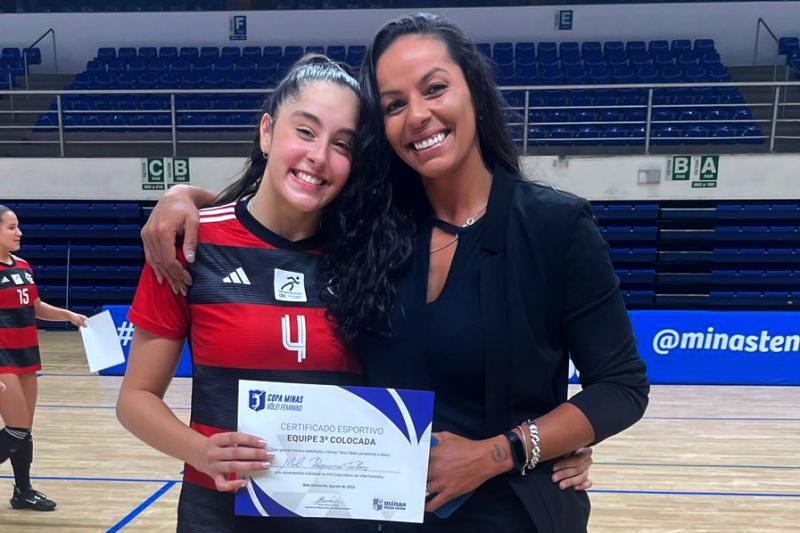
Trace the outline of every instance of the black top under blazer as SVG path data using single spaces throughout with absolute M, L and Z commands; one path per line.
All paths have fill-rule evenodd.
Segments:
M 587 200 L 542 185 L 521 180 L 502 170 L 495 171 L 487 211 L 482 246 L 486 254 L 479 270 L 485 360 L 486 434 L 497 435 L 531 417 L 543 415 L 568 400 L 586 415 L 595 430 L 595 443 L 624 430 L 642 417 L 648 402 L 649 387 L 644 363 L 637 353 L 636 343 L 605 241 L 600 233 Z M 586 532 L 590 506 L 585 491 L 561 490 L 551 481 L 552 461 L 547 461 L 526 476 L 512 475 L 510 483 L 531 516 L 539 533 Z M 581 392 L 567 400 L 569 355 L 580 372 Z

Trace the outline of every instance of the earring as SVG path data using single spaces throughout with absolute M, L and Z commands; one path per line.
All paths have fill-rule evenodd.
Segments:
M 262 152 L 262 155 L 265 160 L 268 158 L 268 154 L 266 152 Z

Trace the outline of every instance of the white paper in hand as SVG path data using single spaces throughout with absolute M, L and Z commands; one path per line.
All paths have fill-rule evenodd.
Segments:
M 83 341 L 89 366 L 90 372 L 96 372 L 125 362 L 117 331 L 109 311 L 107 310 L 88 318 L 87 327 L 79 328 Z

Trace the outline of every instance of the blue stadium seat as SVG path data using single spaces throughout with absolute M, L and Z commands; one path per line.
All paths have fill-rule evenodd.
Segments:
M 800 39 L 797 37 L 780 37 L 778 44 L 778 53 L 781 55 L 792 55 L 795 51 L 800 50 Z
M 348 47 L 347 52 L 347 62 L 351 67 L 356 68 L 360 68 L 363 58 L 366 52 L 366 47 L 362 45 L 353 45 Z
M 346 46 L 340 45 L 329 45 L 326 50 L 326 54 L 331 60 L 339 62 L 346 62 L 347 54 L 347 50 Z
M 665 40 L 651 40 L 648 44 L 648 53 L 653 57 L 657 55 L 663 55 L 664 53 L 668 53 L 671 55 L 669 46 L 669 42 Z
M 517 65 L 524 63 L 529 64 L 534 63 L 536 58 L 536 51 L 535 44 L 532 42 L 523 41 L 515 43 L 514 52 L 515 61 Z
M 125 62 L 129 62 L 137 57 L 137 49 L 133 47 L 120 47 L 117 52 L 117 58 Z
M 548 60 L 550 61 L 558 59 L 558 45 L 553 42 L 539 42 L 536 47 L 537 51 L 537 61 Z
M 40 48 L 25 48 L 22 53 L 27 60 L 27 65 L 40 65 L 42 61 L 41 52 Z
M 140 47 L 137 52 L 137 58 L 146 61 L 152 60 L 158 58 L 158 53 L 156 48 L 151 46 L 144 47 Z
M 102 47 L 98 49 L 97 58 L 105 61 L 117 58 L 117 52 L 115 48 L 109 47 Z
M 220 53 L 222 59 L 228 59 L 232 61 L 241 57 L 241 51 L 239 47 L 233 47 L 230 46 L 221 48 L 221 55 Z
M 213 63 L 220 58 L 220 51 L 218 47 L 214 46 L 202 46 L 199 51 L 199 57 L 207 60 Z
M 180 47 L 178 57 L 183 60 L 184 60 L 190 63 L 194 60 L 200 58 L 200 53 L 198 47 Z
M 170 61 L 178 58 L 178 51 L 176 47 L 172 46 L 167 46 L 158 48 L 158 57 Z

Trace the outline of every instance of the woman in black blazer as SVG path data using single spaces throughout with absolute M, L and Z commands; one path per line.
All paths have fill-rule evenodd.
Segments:
M 435 15 L 418 14 L 394 20 L 381 29 L 368 49 L 362 69 L 362 84 L 382 121 L 376 121 L 370 155 L 376 180 L 390 188 L 390 226 L 374 228 L 375 235 L 390 236 L 390 242 L 370 239 L 358 244 L 381 256 L 382 247 L 397 250 L 397 242 L 408 242 L 411 257 L 377 273 L 371 259 L 352 266 L 357 280 L 332 279 L 330 308 L 346 338 L 355 344 L 369 385 L 435 390 L 434 433 L 439 442 L 430 455 L 427 510 L 446 516 L 428 515 L 424 525 L 380 524 L 382 531 L 566 533 L 586 531 L 590 506 L 585 492 L 560 489 L 552 483 L 553 461 L 628 428 L 644 414 L 649 388 L 607 250 L 586 200 L 523 180 L 517 150 L 508 133 L 490 68 L 459 29 Z M 569 355 L 580 372 L 583 391 L 567 399 Z M 389 278 L 391 288 L 365 299 L 372 274 Z M 146 235 L 161 226 L 180 227 L 183 222 L 152 221 Z M 145 245 L 151 256 L 164 234 Z M 332 251 L 337 261 L 353 261 L 346 253 Z M 175 191 L 184 198 L 208 199 L 186 191 Z
M 383 116 L 382 133 L 391 149 L 384 151 L 397 202 L 415 228 L 412 258 L 396 273 L 391 338 L 362 334 L 357 349 L 370 385 L 421 388 L 437 391 L 433 431 L 441 443 L 431 451 L 428 510 L 434 510 L 462 494 L 472 494 L 448 519 L 426 519 L 426 531 L 586 532 L 590 504 L 585 492 L 561 491 L 550 482 L 550 461 L 578 448 L 598 442 L 630 426 L 643 415 L 650 389 L 607 250 L 586 200 L 523 180 L 517 151 L 508 134 L 490 69 L 458 28 L 434 15 L 418 14 L 394 20 L 381 29 L 368 49 L 362 71 L 364 88 Z M 582 391 L 567 400 L 569 354 L 580 372 Z

